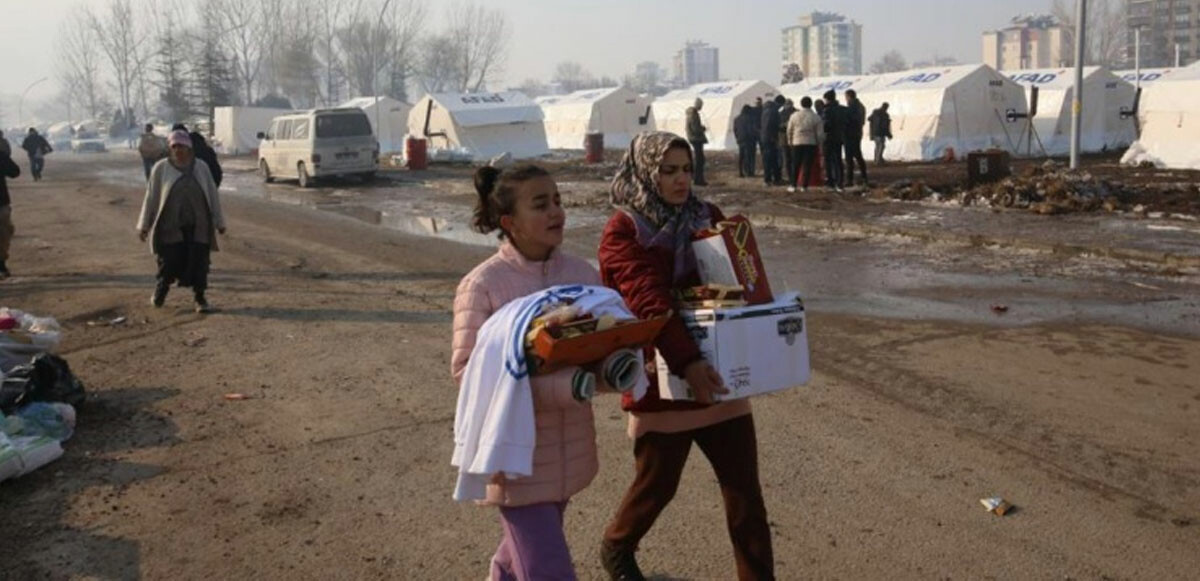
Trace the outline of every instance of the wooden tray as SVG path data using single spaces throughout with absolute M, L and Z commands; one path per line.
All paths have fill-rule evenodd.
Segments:
M 585 365 L 601 361 L 613 352 L 623 348 L 639 347 L 652 343 L 669 319 L 669 315 L 651 319 L 621 323 L 609 329 L 564 339 L 557 339 L 545 328 L 540 329 L 535 336 L 532 349 L 528 354 L 536 374 L 546 374 L 568 367 Z

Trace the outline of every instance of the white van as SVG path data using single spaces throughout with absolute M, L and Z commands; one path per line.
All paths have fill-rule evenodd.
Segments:
M 258 172 L 265 182 L 271 182 L 276 178 L 298 178 L 300 187 L 309 187 L 316 178 L 353 175 L 368 180 L 373 178 L 378 168 L 379 148 L 366 115 L 360 108 L 320 109 L 292 113 L 275 117 L 266 133 L 260 133 Z

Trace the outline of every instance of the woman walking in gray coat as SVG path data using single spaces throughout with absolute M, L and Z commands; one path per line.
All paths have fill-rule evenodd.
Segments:
M 205 294 L 209 269 L 209 252 L 217 250 L 217 232 L 224 234 L 226 230 L 217 188 L 206 162 L 195 158 L 191 137 L 184 131 L 175 131 L 168 137 L 169 157 L 158 162 L 151 171 L 137 227 L 141 240 L 149 242 L 158 264 L 157 283 L 152 299 L 153 306 L 162 307 L 172 283 L 178 282 L 179 286 L 193 288 L 197 313 L 209 313 L 210 309 Z

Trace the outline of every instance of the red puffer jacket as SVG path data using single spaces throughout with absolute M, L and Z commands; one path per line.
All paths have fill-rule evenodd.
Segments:
M 701 284 L 694 264 L 690 272 L 685 275 L 678 286 L 674 284 L 674 254 L 670 248 L 646 248 L 637 241 L 637 229 L 632 217 L 618 210 L 604 228 L 598 251 L 598 259 L 602 278 L 605 285 L 618 291 L 634 314 L 642 319 L 658 316 L 676 309 L 672 291 L 676 288 L 685 288 Z M 664 400 L 659 397 L 656 374 L 653 370 L 656 348 L 664 357 L 672 374 L 682 377 L 687 366 L 703 357 L 697 345 L 680 316 L 672 316 L 652 348 L 648 347 L 645 351 L 650 385 L 648 395 L 636 403 L 628 392 L 622 396 L 622 410 L 648 412 L 703 408 L 705 404 Z M 712 224 L 725 220 L 724 216 L 716 206 L 709 204 Z

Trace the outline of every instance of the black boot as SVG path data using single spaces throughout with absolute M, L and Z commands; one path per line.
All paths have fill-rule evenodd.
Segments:
M 606 542 L 602 542 L 600 550 L 602 565 L 612 581 L 645 581 L 645 577 L 639 568 L 633 551 L 616 549 Z
M 207 301 L 203 290 L 195 291 L 195 294 L 196 312 L 202 314 L 206 314 L 211 312 L 211 308 Z
M 155 290 L 152 296 L 152 305 L 156 308 L 160 308 L 164 305 L 169 289 L 169 284 L 166 284 L 164 281 L 160 281 L 156 286 Z
M 10 276 L 10 272 L 7 268 L 6 262 L 0 259 L 0 279 L 6 278 Z

